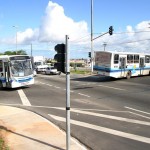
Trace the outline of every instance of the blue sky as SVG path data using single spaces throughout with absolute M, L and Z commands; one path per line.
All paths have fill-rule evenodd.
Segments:
M 65 41 L 65 35 L 68 34 L 70 38 L 69 43 L 71 58 L 88 58 L 88 53 L 90 50 L 90 43 L 91 21 L 91 0 L 55 0 L 51 1 L 45 0 L 1 0 L 0 7 L 0 52 L 8 50 L 16 50 L 16 31 L 17 33 L 17 48 L 20 49 L 26 50 L 29 55 L 31 48 L 31 44 L 32 42 L 33 55 L 43 55 L 49 58 L 53 58 L 54 54 L 55 54 L 54 47 L 57 43 L 61 43 Z M 118 51 L 145 52 L 150 53 L 150 17 L 149 13 L 150 7 L 150 1 L 148 0 L 93 0 L 93 32 L 95 37 L 103 33 L 108 31 L 109 26 L 113 26 L 114 30 L 114 34 L 111 36 L 108 34 L 94 41 L 93 45 L 95 51 L 99 50 L 103 50 L 103 44 L 107 43 L 106 50 Z M 11 27 L 13 26 L 17 26 L 17 28 Z

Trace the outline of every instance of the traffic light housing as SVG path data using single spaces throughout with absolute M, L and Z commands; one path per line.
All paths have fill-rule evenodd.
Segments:
M 90 59 L 91 57 L 91 52 L 88 53 L 89 57 Z
M 111 27 L 110 25 L 109 30 L 109 34 L 112 35 L 114 30 L 112 25 Z
M 65 64 L 66 58 L 66 50 L 65 46 L 66 48 L 65 44 L 57 44 L 54 49 L 56 49 L 54 50 L 58 53 L 54 56 L 54 58 L 57 62 L 54 64 L 54 68 L 55 68 L 59 71 L 64 72 L 62 73 L 66 73 L 66 62 Z

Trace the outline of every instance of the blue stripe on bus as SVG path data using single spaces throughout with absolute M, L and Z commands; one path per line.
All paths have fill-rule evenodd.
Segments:
M 34 77 L 29 77 L 31 78 L 24 78 L 16 80 L 15 81 L 19 82 L 19 83 L 31 81 L 33 78 Z M 2 83 L 6 83 L 6 79 L 4 78 L 2 78 L 0 79 Z M 10 82 L 13 82 L 13 80 L 10 80 Z
M 25 78 L 16 80 L 19 82 L 19 83 L 31 81 L 33 78 L 31 76 L 30 78 Z
M 6 79 L 4 78 L 2 78 L 0 79 L 2 83 L 5 83 L 6 81 Z
M 120 72 L 121 70 L 130 71 L 131 70 L 132 71 L 145 70 L 150 70 L 150 67 L 138 68 L 130 68 L 116 69 L 108 68 L 96 66 L 94 66 L 93 69 L 97 71 L 108 72 L 109 73 L 114 72 L 112 73 L 116 72 Z

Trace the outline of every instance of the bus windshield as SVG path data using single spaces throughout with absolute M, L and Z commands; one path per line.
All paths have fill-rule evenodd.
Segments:
M 29 59 L 25 60 L 11 60 L 11 71 L 13 75 L 13 76 L 18 77 L 27 76 L 32 74 L 32 69 L 31 60 Z

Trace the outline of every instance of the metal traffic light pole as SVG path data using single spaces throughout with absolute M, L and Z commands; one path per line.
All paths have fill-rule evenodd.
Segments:
M 67 34 L 66 36 L 66 44 L 65 48 L 66 54 L 66 149 L 69 150 L 70 150 L 70 55 L 68 47 L 68 40 L 69 38 Z

